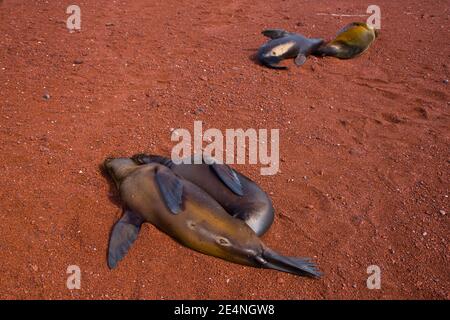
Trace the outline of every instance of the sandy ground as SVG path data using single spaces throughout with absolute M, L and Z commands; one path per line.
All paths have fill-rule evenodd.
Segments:
M 449 87 L 450 27 L 448 1 L 376 1 L 383 11 L 381 36 L 367 54 L 350 61 L 311 58 L 299 69 L 288 60 L 289 71 L 273 71 L 255 64 L 250 57 L 265 40 L 259 31 L 269 27 L 279 27 L 316 37 L 330 38 L 341 26 L 358 18 L 322 15 L 318 13 L 364 14 L 369 2 L 356 0 L 310 1 L 191 0 L 181 1 L 76 1 L 82 11 L 82 32 L 69 33 L 66 27 L 68 1 L 31 1 L 5 0 L 0 3 L 0 171 L 3 178 L 0 190 L 0 298 L 23 299 L 99 298 L 156 299 L 186 298 L 193 299 L 388 299 L 449 299 L 449 176 L 450 104 Z M 122 212 L 98 167 L 105 157 L 147 152 L 169 155 L 174 143 L 170 141 L 170 128 L 192 128 L 194 120 L 202 120 L 204 128 L 280 128 L 281 172 L 274 176 L 260 176 L 258 164 L 233 166 L 259 183 L 272 196 L 277 215 L 273 226 L 263 239 L 267 245 L 288 255 L 315 257 L 325 275 L 322 280 L 311 280 L 277 272 L 236 265 L 186 249 L 149 224 L 144 226 L 137 242 L 116 270 L 110 272 L 105 261 L 110 229 Z M 81 290 L 66 289 L 67 266 L 78 265 L 82 271 Z M 378 265 L 382 272 L 380 291 L 366 289 L 367 266 Z

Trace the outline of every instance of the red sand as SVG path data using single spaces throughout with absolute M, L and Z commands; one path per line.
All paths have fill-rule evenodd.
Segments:
M 249 58 L 266 39 L 259 32 L 266 27 L 284 28 L 310 36 L 330 38 L 339 28 L 357 18 L 341 18 L 317 13 L 362 14 L 367 10 L 367 1 L 253 1 L 78 1 L 82 14 L 82 31 L 70 34 L 65 27 L 67 1 L 30 1 L 6 0 L 0 4 L 0 170 L 4 181 L 0 189 L 0 298 L 99 298 L 164 299 L 179 298 L 322 299 L 449 298 L 449 106 L 449 85 L 442 81 L 449 78 L 450 30 L 448 1 L 377 1 L 382 11 L 382 35 L 364 56 L 350 61 L 311 58 L 301 69 L 288 60 L 289 70 L 283 73 L 258 66 Z M 281 173 L 271 177 L 259 176 L 259 165 L 235 166 L 272 194 L 277 219 L 263 242 L 288 255 L 315 257 L 326 276 L 316 281 L 281 273 L 236 265 L 186 249 L 152 226 L 146 224 L 134 246 L 116 270 L 110 272 L 105 261 L 110 228 L 121 215 L 121 208 L 111 201 L 109 186 L 97 167 L 107 156 L 129 155 L 143 151 L 168 155 L 174 144 L 170 141 L 170 128 L 192 128 L 194 119 L 203 120 L 205 128 L 280 128 Z M 366 289 L 366 268 L 374 263 L 382 269 L 382 290 Z M 82 271 L 81 290 L 66 289 L 66 268 L 75 263 Z M 51 99 L 41 98 L 47 90 Z M 205 112 L 194 113 L 200 106 Z M 73 64 L 79 58 L 83 64 Z

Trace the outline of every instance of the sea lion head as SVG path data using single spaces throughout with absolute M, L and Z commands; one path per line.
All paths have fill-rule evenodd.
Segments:
M 257 258 L 262 255 L 263 247 L 259 239 L 253 231 L 250 232 L 252 233 L 242 232 L 242 230 L 230 230 L 226 233 L 218 234 L 212 233 L 209 238 L 204 237 L 214 244 L 216 248 L 211 250 L 215 255 L 236 263 L 248 265 L 258 265 L 258 261 Z M 251 229 L 245 225 L 246 228 Z
M 128 158 L 107 158 L 104 162 L 104 167 L 118 188 L 124 178 L 133 170 L 137 167 L 136 163 L 132 159 Z

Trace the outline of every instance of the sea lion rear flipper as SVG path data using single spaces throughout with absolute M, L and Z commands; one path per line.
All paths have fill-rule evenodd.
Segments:
M 298 67 L 299 66 L 303 65 L 306 61 L 307 60 L 306 56 L 302 53 L 300 53 L 300 55 L 299 53 L 295 59 L 295 63 Z
M 236 173 L 232 168 L 225 164 L 220 164 L 214 163 L 209 165 L 212 170 L 218 177 L 231 191 L 240 196 L 244 195 L 241 183 Z
M 108 266 L 112 269 L 114 269 L 119 261 L 126 255 L 129 249 L 136 239 L 138 235 L 143 219 L 138 215 L 128 209 L 126 209 L 122 217 L 114 226 L 111 235 L 109 244 L 108 255 Z
M 265 247 L 263 251 L 262 257 L 256 260 L 260 261 L 261 267 L 273 269 L 302 276 L 306 276 L 314 278 L 318 278 L 322 276 L 322 274 L 317 268 L 315 264 L 308 258 L 285 257 L 280 255 L 274 251 L 266 247 Z
M 156 171 L 155 177 L 157 185 L 167 207 L 173 214 L 179 214 L 182 210 L 182 203 L 183 185 L 181 181 L 170 169 L 166 168 L 161 168 Z
M 263 35 L 272 39 L 276 39 L 280 38 L 285 37 L 292 34 L 282 29 L 265 29 L 267 30 L 263 30 L 262 33 Z

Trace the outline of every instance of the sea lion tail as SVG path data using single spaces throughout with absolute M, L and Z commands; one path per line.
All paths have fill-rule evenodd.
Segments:
M 316 264 L 309 258 L 288 257 L 282 256 L 277 253 L 269 248 L 265 247 L 263 250 L 262 259 L 258 259 L 262 267 L 266 268 L 273 269 L 284 272 L 291 273 L 296 275 L 309 277 L 314 278 L 319 278 L 323 275 L 317 268 Z

